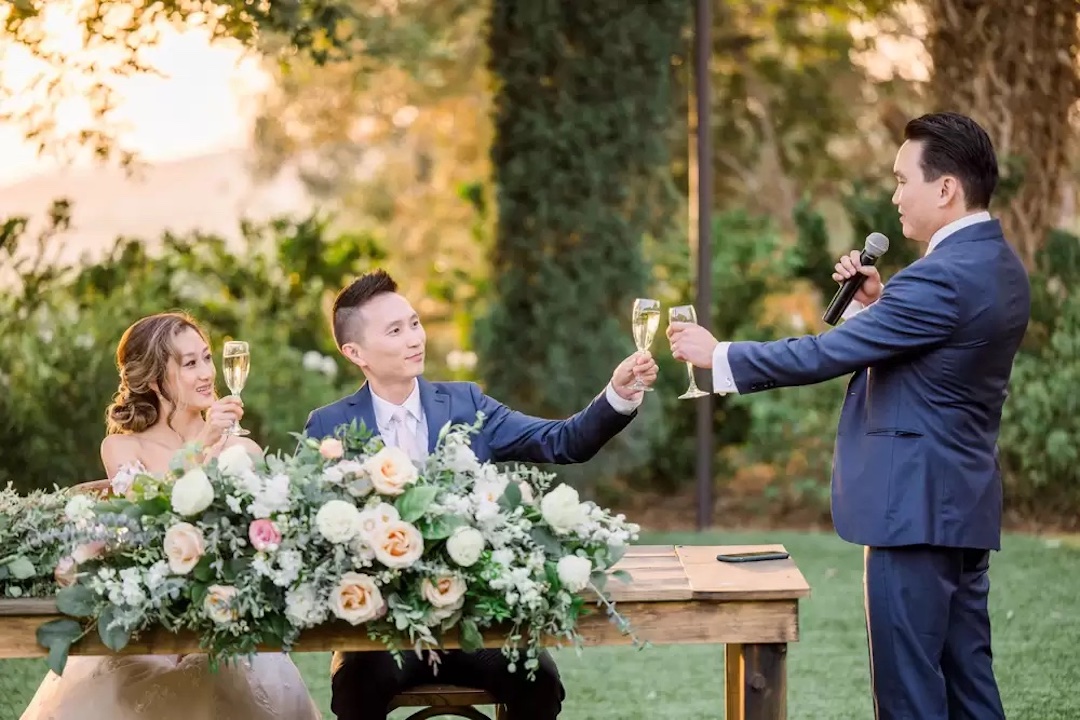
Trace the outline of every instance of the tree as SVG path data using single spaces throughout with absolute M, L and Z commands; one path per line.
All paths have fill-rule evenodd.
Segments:
M 673 121 L 672 57 L 678 53 L 689 14 L 683 0 L 628 4 L 619 0 L 593 0 L 587 3 L 522 2 L 494 0 L 489 35 L 491 68 L 497 82 L 494 104 L 495 139 L 492 148 L 497 212 L 495 245 L 492 257 L 492 309 L 483 326 L 481 368 L 493 395 L 519 409 L 550 417 L 563 417 L 581 408 L 604 387 L 616 362 L 631 349 L 629 322 L 633 298 L 647 290 L 641 243 L 649 231 L 662 232 L 680 220 L 671 212 L 670 147 L 666 134 Z
M 987 129 L 1010 174 L 1005 189 L 1016 189 L 1000 212 L 1007 236 L 1016 246 L 1029 269 L 1034 268 L 1036 254 L 1051 228 L 1058 224 L 1074 141 L 1070 117 L 1080 92 L 1080 80 L 1077 73 L 1077 53 L 1080 46 L 1077 17 L 1080 6 L 1076 0 L 1040 0 L 1030 3 L 987 3 L 980 0 L 924 0 L 931 27 L 927 43 L 933 62 L 932 96 L 936 110 L 954 110 L 972 116 Z
M 112 83 L 119 77 L 154 72 L 142 59 L 141 52 L 156 41 L 163 24 L 204 29 L 217 39 L 230 38 L 283 60 L 302 52 L 319 64 L 341 59 L 355 52 L 353 37 L 356 27 L 385 25 L 385 13 L 378 12 L 376 2 L 362 14 L 360 4 L 349 0 L 288 0 L 284 2 L 252 2 L 244 0 L 17 0 L 0 5 L 3 38 L 11 45 L 5 52 L 27 52 L 40 68 L 27 85 L 11 85 L 11 75 L 0 71 L 0 103 L 9 109 L 0 115 L 1 120 L 23 124 L 28 138 L 38 140 L 40 151 L 68 155 L 87 150 L 100 159 L 118 156 L 127 163 L 133 154 L 117 145 L 112 115 L 116 99 Z M 72 131 L 58 126 L 55 114 L 58 105 L 75 97 L 87 104 L 88 120 Z M 78 36 L 78 42 L 57 41 L 57 27 L 62 35 Z

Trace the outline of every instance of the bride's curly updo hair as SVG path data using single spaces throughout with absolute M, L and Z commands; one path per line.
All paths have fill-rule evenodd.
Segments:
M 176 357 L 174 338 L 187 329 L 195 330 L 209 346 L 206 334 L 191 316 L 184 313 L 175 312 L 156 314 L 140 319 L 126 330 L 117 347 L 116 362 L 120 378 L 118 390 L 106 412 L 107 434 L 131 434 L 143 432 L 156 423 L 162 410 L 158 393 L 175 407 L 175 403 L 168 393 L 166 382 L 169 360 Z

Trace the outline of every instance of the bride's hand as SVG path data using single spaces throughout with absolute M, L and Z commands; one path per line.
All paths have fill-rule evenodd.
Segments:
M 198 438 L 199 442 L 207 451 L 220 450 L 227 438 L 225 431 L 243 418 L 243 404 L 239 397 L 233 396 L 226 396 L 215 402 L 207 412 L 205 428 Z

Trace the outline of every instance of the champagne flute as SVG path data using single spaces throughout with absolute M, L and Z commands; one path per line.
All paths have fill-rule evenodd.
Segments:
M 233 395 L 239 396 L 245 386 L 250 367 L 250 353 L 248 343 L 243 341 L 229 341 L 224 344 L 223 353 L 223 373 L 226 384 Z M 250 435 L 250 431 L 241 427 L 238 420 L 225 433 L 234 436 L 245 436 Z
M 696 313 L 695 309 L 693 305 L 685 305 L 669 308 L 669 322 L 677 322 L 697 324 Z M 679 396 L 679 399 L 691 399 L 705 396 L 709 394 L 701 390 L 697 387 L 693 363 L 686 362 L 689 378 L 689 388 L 685 393 Z
M 634 339 L 636 347 L 639 352 L 644 352 L 648 350 L 652 343 L 659 324 L 660 314 L 660 302 L 653 299 L 639 298 L 634 301 L 632 323 Z M 651 387 L 646 386 L 639 378 L 629 388 L 633 390 L 652 391 Z

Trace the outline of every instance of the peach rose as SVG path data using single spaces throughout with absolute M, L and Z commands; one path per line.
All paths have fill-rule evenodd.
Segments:
M 71 556 L 66 556 L 60 559 L 54 570 L 54 577 L 58 585 L 63 588 L 71 586 L 75 584 L 77 577 L 77 563 Z
M 426 577 L 421 584 L 421 591 L 424 598 L 435 608 L 451 608 L 456 609 L 463 604 L 464 596 L 467 586 L 462 578 L 448 575 L 439 577 L 434 581 Z
M 381 593 L 372 576 L 356 572 L 348 572 L 343 574 L 338 584 L 331 594 L 331 608 L 335 616 L 355 625 L 375 619 L 385 611 L 385 605 Z
M 235 621 L 239 615 L 236 609 L 232 607 L 233 602 L 239 591 L 236 587 L 231 586 L 213 585 L 209 587 L 203 603 L 203 607 L 207 617 L 216 623 L 223 624 Z
M 72 554 L 72 559 L 78 564 L 82 564 L 99 557 L 103 554 L 106 545 L 104 541 L 93 541 L 79 545 L 75 548 Z
M 386 567 L 398 569 L 410 567 L 420 558 L 423 552 L 423 538 L 419 530 L 413 524 L 398 520 L 377 526 L 369 538 L 369 542 L 374 552 L 376 559 Z
M 327 460 L 332 460 L 340 458 L 344 455 L 344 448 L 342 443 L 339 439 L 333 438 L 324 438 L 319 446 L 320 455 Z
M 406 453 L 397 448 L 385 447 L 366 461 L 364 466 L 367 471 L 374 489 L 380 494 L 396 496 L 403 493 L 406 486 L 415 482 L 418 478 L 418 473 L 416 467 Z
M 163 544 L 165 553 L 170 569 L 174 574 L 183 575 L 189 573 L 198 563 L 205 552 L 205 540 L 201 530 L 189 523 L 182 522 L 169 527 L 165 534 Z

